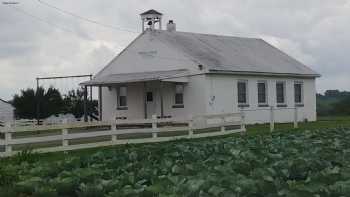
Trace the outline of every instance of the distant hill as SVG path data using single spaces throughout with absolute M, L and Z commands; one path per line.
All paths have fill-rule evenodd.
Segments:
M 346 91 L 332 90 L 328 90 L 323 94 L 317 94 L 317 113 L 319 116 L 338 115 L 350 115 L 350 92 Z

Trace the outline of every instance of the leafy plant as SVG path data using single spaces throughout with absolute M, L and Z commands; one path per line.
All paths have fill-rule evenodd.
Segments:
M 310 131 L 279 132 L 263 135 L 251 136 L 249 135 L 210 139 L 180 141 L 154 144 L 134 145 L 100 150 L 93 154 L 66 154 L 63 158 L 46 160 L 29 152 L 22 153 L 14 159 L 0 165 L 0 196 L 56 196 L 60 197 L 71 196 L 75 197 L 104 196 L 201 196 L 205 197 L 218 196 L 278 196 L 285 197 L 293 196 L 297 197 L 324 196 L 348 196 L 350 181 L 350 129 L 339 128 Z
M 22 151 L 19 152 L 14 156 L 10 158 L 17 164 L 21 164 L 23 162 L 31 163 L 36 162 L 39 157 L 38 153 L 34 153 L 31 148 L 27 148 Z
M 16 182 L 19 178 L 19 177 L 16 167 L 10 165 L 8 166 L 4 166 L 0 165 L 0 186 L 9 186 Z

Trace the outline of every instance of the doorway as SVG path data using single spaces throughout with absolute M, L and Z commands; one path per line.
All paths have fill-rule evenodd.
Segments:
M 156 114 L 156 106 L 155 91 L 153 90 L 148 89 L 146 93 L 146 101 L 147 113 L 147 117 L 148 119 L 152 118 L 152 115 Z

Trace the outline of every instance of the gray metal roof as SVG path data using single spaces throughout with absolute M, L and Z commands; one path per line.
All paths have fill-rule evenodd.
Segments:
M 225 36 L 203 34 L 182 32 L 156 31 L 158 32 L 154 34 L 154 38 L 161 40 L 165 44 L 183 52 L 190 58 L 208 67 L 209 71 L 245 72 L 262 73 L 291 74 L 313 76 L 318 76 L 320 75 L 302 63 L 269 44 L 262 39 Z
M 180 69 L 178 70 L 161 71 L 143 72 L 128 73 L 116 74 L 112 74 L 92 79 L 91 81 L 87 81 L 80 84 L 81 85 L 93 86 L 104 85 L 114 84 L 127 83 L 135 82 L 152 81 L 168 79 L 179 77 L 181 77 L 189 75 L 189 73 L 187 69 Z
M 122 83 L 155 79 L 156 80 L 164 74 L 170 74 L 177 69 L 186 69 L 193 74 L 199 73 L 210 73 L 227 74 L 250 75 L 278 76 L 309 77 L 319 77 L 320 75 L 302 63 L 269 44 L 262 39 L 212 35 L 204 34 L 181 32 L 175 31 L 171 32 L 163 30 L 144 31 L 125 49 L 104 68 L 95 77 L 90 83 L 83 84 L 99 84 Z M 199 64 L 203 65 L 203 70 L 199 72 L 198 67 Z M 143 53 L 151 53 L 146 55 Z
M 11 103 L 0 98 L 0 101 L 4 102 L 4 103 L 12 105 Z

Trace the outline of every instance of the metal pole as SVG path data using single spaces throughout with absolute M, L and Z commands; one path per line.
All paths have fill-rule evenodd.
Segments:
M 87 122 L 88 122 L 87 106 L 87 86 L 84 86 L 84 121 Z
M 41 77 L 37 79 L 44 80 L 57 79 L 72 78 L 82 78 L 91 77 L 92 75 L 90 74 L 88 75 L 78 75 L 62 76 L 46 77 Z
M 1 3 L 4 5 L 15 5 L 19 4 L 19 2 L 13 1 L 6 1 Z
M 92 115 L 93 113 L 93 109 L 94 111 L 93 107 L 93 103 L 92 100 L 93 102 L 92 93 L 92 86 L 90 86 L 90 102 L 89 107 L 90 121 L 93 121 Z M 90 80 L 92 80 L 92 75 L 90 75 Z
M 99 95 L 98 103 L 99 107 L 99 121 L 102 121 L 102 87 L 100 86 L 98 87 Z
M 41 124 L 40 123 L 40 103 L 39 88 L 39 78 L 36 78 L 37 83 L 36 92 L 36 111 L 37 125 Z
M 164 113 L 163 98 L 163 84 L 161 80 L 160 83 L 160 98 L 161 102 L 160 100 L 161 104 L 161 118 L 164 118 Z

